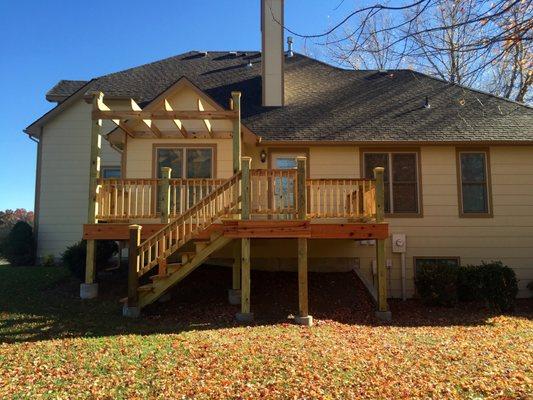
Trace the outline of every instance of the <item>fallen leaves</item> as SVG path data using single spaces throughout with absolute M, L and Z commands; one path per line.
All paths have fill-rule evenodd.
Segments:
M 115 317 L 103 318 L 104 328 L 86 320 L 100 313 L 106 314 L 105 301 L 90 303 L 94 314 L 83 315 L 68 309 L 51 319 L 34 301 L 31 306 L 32 314 L 25 314 L 22 306 L 0 314 L 0 333 L 12 342 L 0 344 L 0 398 L 117 399 L 175 398 L 180 399 L 241 399 L 430 398 L 527 398 L 533 391 L 533 322 L 530 315 L 488 316 L 482 311 L 469 312 L 455 309 L 436 309 L 431 312 L 415 303 L 393 304 L 394 325 L 381 325 L 367 316 L 372 310 L 358 303 L 359 311 L 354 313 L 349 295 L 353 282 L 346 278 L 338 288 L 336 302 L 345 302 L 344 315 L 337 315 L 315 305 L 320 324 L 309 329 L 278 321 L 242 328 L 227 320 L 224 324 L 210 327 L 203 324 L 201 329 L 177 329 L 176 321 L 162 316 L 131 323 Z M 179 318 L 194 318 L 217 302 L 215 298 L 186 315 L 186 306 L 180 307 Z M 59 318 L 64 331 L 57 331 L 50 321 Z M 92 337 L 81 334 L 84 325 L 96 332 Z M 29 335 L 32 326 L 47 337 Z M 231 318 L 231 312 L 219 306 Z M 258 296 L 262 288 L 254 287 Z M 114 325 L 122 323 L 118 332 Z

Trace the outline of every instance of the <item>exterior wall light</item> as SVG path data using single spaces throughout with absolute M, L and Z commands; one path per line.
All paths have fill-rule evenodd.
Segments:
M 265 163 L 267 158 L 267 154 L 265 150 L 262 150 L 260 154 L 260 159 L 262 163 Z

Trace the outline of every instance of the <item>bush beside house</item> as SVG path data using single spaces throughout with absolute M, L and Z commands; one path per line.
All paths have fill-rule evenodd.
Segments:
M 471 265 L 457 268 L 452 266 L 439 267 L 431 266 L 425 266 L 418 269 L 415 279 L 416 289 L 422 301 L 427 304 L 434 305 L 453 306 L 459 301 L 483 301 L 490 307 L 499 311 L 509 311 L 513 309 L 518 290 L 518 285 L 515 273 L 512 269 L 499 262 L 494 261 L 476 266 Z
M 19 221 L 12 228 L 5 238 L 0 242 L 0 255 L 6 259 L 12 266 L 33 265 L 35 261 L 35 245 L 33 231 L 32 227 L 27 222 Z
M 63 263 L 71 272 L 75 276 L 81 280 L 85 279 L 86 256 L 87 252 L 86 247 L 86 241 L 83 240 L 67 248 L 61 257 Z M 96 267 L 102 266 L 104 264 L 113 256 L 118 253 L 118 246 L 116 242 L 106 240 L 108 241 L 96 241 Z

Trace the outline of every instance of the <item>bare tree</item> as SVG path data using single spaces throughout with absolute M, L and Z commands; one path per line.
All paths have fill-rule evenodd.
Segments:
M 330 54 L 335 62 L 357 68 L 361 67 L 390 68 L 395 65 L 404 65 L 409 63 L 450 82 L 481 87 L 519 101 L 527 100 L 532 83 L 531 46 L 533 35 L 533 19 L 532 0 L 412 0 L 401 5 L 375 4 L 356 8 L 325 32 L 309 34 L 304 34 L 285 27 L 292 35 L 314 41 L 318 45 L 330 48 Z M 491 79 L 496 67 L 509 77 L 499 80 Z M 347 27 L 354 18 L 359 19 L 353 28 Z
M 345 31 L 343 37 L 348 38 L 345 40 L 335 40 L 335 35 L 331 36 L 328 47 L 330 57 L 340 65 L 347 66 L 356 69 L 376 69 L 381 70 L 398 68 L 403 60 L 403 57 L 398 57 L 393 47 L 389 45 L 395 40 L 394 33 L 390 28 L 392 25 L 391 17 L 387 14 L 383 13 L 375 16 L 374 18 L 368 19 L 361 18 L 360 24 L 361 28 L 357 35 L 353 32 Z
M 532 97 L 529 91 L 533 83 L 533 43 L 518 39 L 523 35 L 519 30 L 527 27 L 525 18 L 531 14 L 532 5 L 524 2 L 515 6 L 512 13 L 508 19 L 503 22 L 516 31 L 514 37 L 500 45 L 503 49 L 501 58 L 495 61 L 491 71 L 493 76 L 488 85 L 490 91 L 495 94 L 521 102 L 530 102 Z M 533 22 L 530 18 L 528 30 L 532 28 Z

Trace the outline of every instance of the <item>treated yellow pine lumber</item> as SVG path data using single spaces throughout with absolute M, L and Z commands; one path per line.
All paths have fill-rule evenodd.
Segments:
M 242 238 L 241 241 L 241 307 L 241 313 L 246 314 L 250 313 L 250 291 L 251 287 L 250 266 L 250 238 Z
M 306 219 L 307 213 L 307 201 L 306 178 L 306 157 L 299 156 L 296 158 L 297 164 L 297 190 L 298 198 L 297 202 L 298 212 L 298 219 L 302 220 Z
M 241 133 L 241 92 L 236 91 L 231 93 L 232 99 L 232 111 L 235 115 L 235 119 L 233 121 L 233 131 L 232 135 L 233 153 L 233 172 L 234 174 L 240 171 L 241 165 L 242 146 Z
M 308 253 L 307 238 L 298 238 L 298 284 L 299 306 L 299 317 L 308 317 Z
M 168 167 L 163 167 L 161 170 L 162 174 L 162 178 L 160 182 L 159 203 L 160 211 L 161 223 L 166 224 L 170 222 L 170 181 L 172 168 Z
M 141 242 L 141 231 L 142 227 L 139 225 L 130 225 L 129 228 L 130 235 L 129 239 L 128 260 L 129 264 L 128 273 L 128 307 L 136 307 L 138 303 L 138 293 L 139 281 L 138 272 L 140 268 L 139 262 L 140 262 L 138 251 L 138 248 Z
M 233 253 L 234 259 L 232 271 L 232 290 L 239 290 L 241 287 L 240 277 L 241 271 L 241 265 L 242 257 L 241 253 L 242 247 L 241 240 L 235 240 L 233 249 Z

